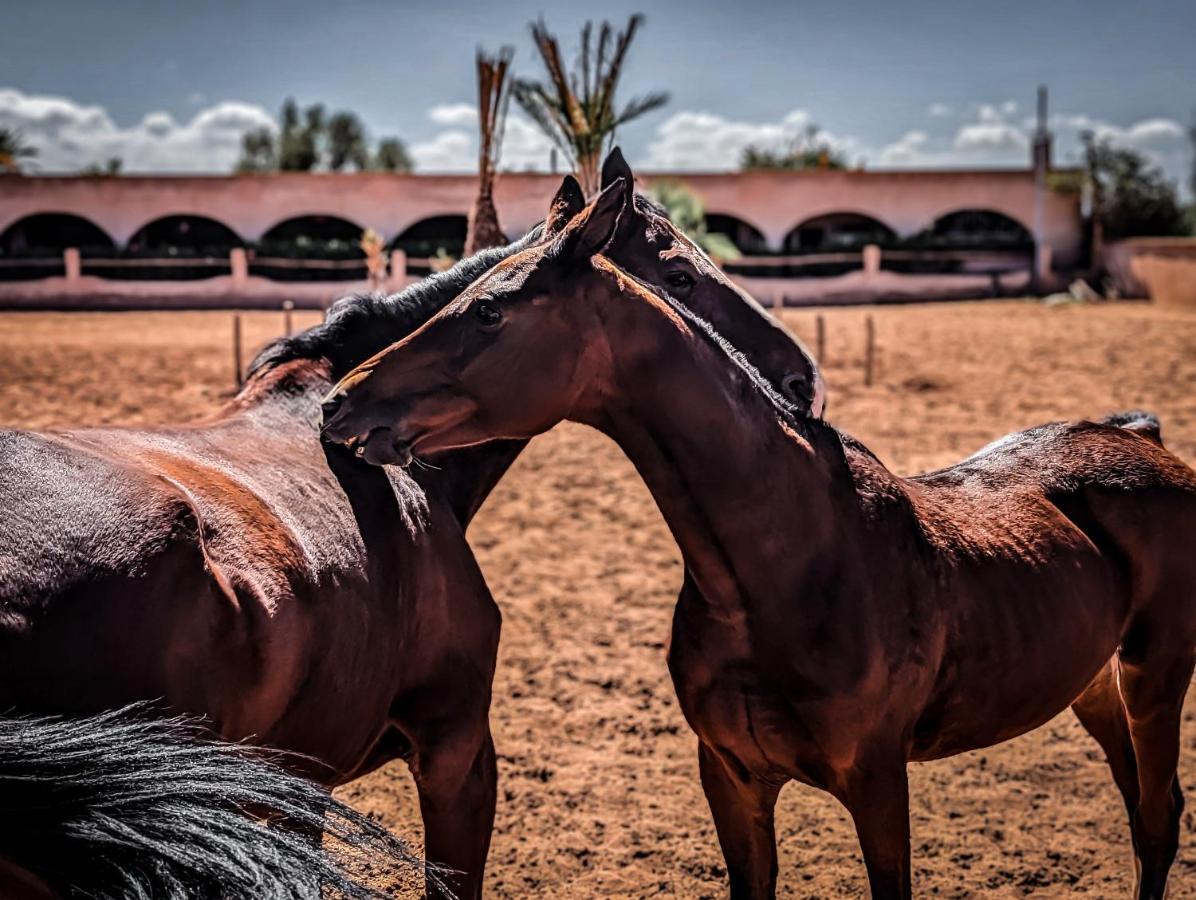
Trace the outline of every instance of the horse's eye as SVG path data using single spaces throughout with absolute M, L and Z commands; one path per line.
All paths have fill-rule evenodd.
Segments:
M 681 290 L 692 288 L 695 283 L 694 278 L 686 272 L 682 271 L 674 271 L 666 274 L 666 282 L 670 287 Z
M 502 320 L 502 314 L 500 310 L 488 302 L 480 301 L 475 304 L 474 309 L 475 315 L 480 325 L 484 328 L 493 328 L 500 324 Z

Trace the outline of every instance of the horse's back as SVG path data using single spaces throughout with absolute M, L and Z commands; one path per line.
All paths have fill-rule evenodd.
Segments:
M 1003 436 L 954 466 L 912 477 L 910 483 L 932 489 L 959 486 L 992 492 L 1038 490 L 1050 495 L 1088 489 L 1128 492 L 1150 490 L 1172 490 L 1185 494 L 1196 493 L 1196 473 L 1162 446 L 1158 419 L 1144 413 L 1117 414 L 1100 421 L 1055 422 Z

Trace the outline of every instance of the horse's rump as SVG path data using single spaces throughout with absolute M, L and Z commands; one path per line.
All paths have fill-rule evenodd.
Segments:
M 152 562 L 178 541 L 196 543 L 199 523 L 185 495 L 160 478 L 60 436 L 7 430 L 0 433 L 0 628 L 14 632 L 28 624 L 26 617 L 37 614 L 56 597 L 112 577 L 142 578 Z

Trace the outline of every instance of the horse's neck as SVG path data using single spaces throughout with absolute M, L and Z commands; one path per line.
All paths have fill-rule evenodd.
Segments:
M 429 480 L 435 481 L 446 498 L 463 528 L 467 526 L 482 504 L 527 444 L 526 440 L 502 440 L 446 452 L 439 455 L 430 463 L 440 471 L 431 471 Z
M 582 417 L 617 441 L 646 481 L 703 595 L 722 616 L 737 616 L 751 596 L 771 593 L 800 579 L 817 554 L 832 539 L 834 495 L 841 492 L 842 482 L 832 474 L 843 465 L 838 441 L 826 441 L 822 425 L 813 425 L 816 445 L 789 425 L 743 369 L 705 335 L 682 325 L 661 306 L 624 296 L 606 302 L 602 315 L 610 346 L 611 384 L 605 385 L 595 414 Z
M 525 446 L 527 441 L 497 441 L 485 445 L 446 452 L 430 463 L 431 468 L 412 472 L 424 489 L 435 491 L 445 498 L 463 528 L 467 526 L 484 501 Z M 321 402 L 333 383 L 327 363 L 298 360 L 283 364 L 276 369 L 262 374 L 256 382 L 251 382 L 234 401 L 228 412 L 252 415 L 262 419 L 268 428 L 280 418 L 301 423 L 304 428 L 318 429 Z

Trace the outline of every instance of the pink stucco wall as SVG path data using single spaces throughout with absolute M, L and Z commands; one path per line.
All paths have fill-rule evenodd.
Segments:
M 23 216 L 45 212 L 70 213 L 90 219 L 121 245 L 146 223 L 168 214 L 200 214 L 222 222 L 251 242 L 282 220 L 306 214 L 337 215 L 391 238 L 421 219 L 436 215 L 468 213 L 477 181 L 471 175 L 319 174 L 280 173 L 268 175 L 205 176 L 45 177 L 0 176 L 0 233 Z M 773 249 L 779 249 L 787 232 L 809 218 L 831 212 L 858 212 L 877 218 L 902 235 L 914 234 L 943 214 L 964 209 L 991 209 L 1013 217 L 1033 232 L 1033 171 L 937 171 L 913 172 L 832 171 L 719 173 L 646 173 L 639 179 L 643 188 L 662 176 L 685 182 L 702 198 L 709 213 L 731 214 L 757 227 Z M 509 172 L 499 178 L 496 199 L 504 228 L 511 234 L 520 234 L 543 217 L 560 176 Z M 1058 267 L 1074 262 L 1082 241 L 1078 198 L 1047 191 L 1044 238 Z

